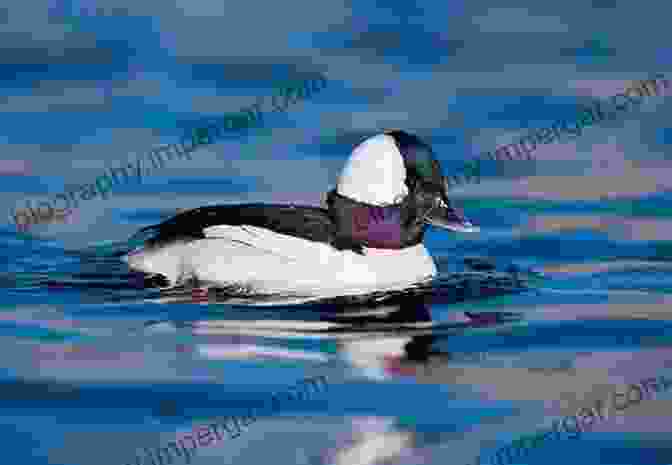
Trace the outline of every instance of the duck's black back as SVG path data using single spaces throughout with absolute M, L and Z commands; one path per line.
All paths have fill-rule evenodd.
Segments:
M 157 225 L 153 225 L 142 229 L 140 233 L 150 233 L 151 237 L 147 241 L 148 246 L 157 246 L 180 240 L 189 240 L 205 238 L 204 230 L 210 226 L 221 225 L 246 225 L 255 226 L 271 230 L 275 232 L 319 242 L 335 243 L 335 228 L 327 210 L 316 207 L 303 206 L 266 204 L 257 203 L 253 204 L 225 205 L 203 207 L 183 212 Z

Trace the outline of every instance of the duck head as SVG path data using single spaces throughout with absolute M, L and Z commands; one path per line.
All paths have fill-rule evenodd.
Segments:
M 416 136 L 400 130 L 394 130 L 368 138 L 354 149 L 341 172 L 336 189 L 328 193 L 327 204 L 341 235 L 369 247 L 386 248 L 402 248 L 420 243 L 428 225 L 453 231 L 470 232 L 478 230 L 456 210 L 448 199 L 446 183 L 442 174 L 440 164 L 430 146 Z

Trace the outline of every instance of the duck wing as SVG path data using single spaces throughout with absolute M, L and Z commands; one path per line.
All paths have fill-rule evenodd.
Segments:
M 264 204 L 248 204 L 208 206 L 183 212 L 159 224 L 146 227 L 140 230 L 139 234 L 147 235 L 146 246 L 158 246 L 181 240 L 193 240 L 206 237 L 206 229 L 219 225 L 238 226 L 248 225 L 266 229 L 278 233 L 319 242 L 331 244 L 340 244 L 336 237 L 336 228 L 327 210 L 318 207 L 304 206 Z

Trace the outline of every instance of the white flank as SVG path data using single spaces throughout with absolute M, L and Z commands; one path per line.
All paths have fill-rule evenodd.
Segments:
M 422 244 L 403 249 L 381 253 L 373 249 L 367 249 L 364 256 L 348 251 L 339 251 L 326 244 L 280 234 L 260 227 L 220 225 L 205 229 L 206 239 L 184 243 L 177 243 L 157 250 L 136 252 L 124 258 L 131 267 L 147 272 L 164 274 L 172 284 L 178 284 L 184 279 L 195 277 L 199 280 L 213 285 L 226 286 L 239 283 L 248 287 L 257 293 L 298 294 L 304 296 L 314 296 L 327 297 L 345 295 L 359 295 L 379 291 L 401 290 L 436 275 L 436 268 L 430 255 Z

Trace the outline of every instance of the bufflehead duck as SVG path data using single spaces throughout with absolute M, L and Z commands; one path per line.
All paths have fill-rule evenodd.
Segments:
M 206 206 L 183 212 L 159 224 L 143 228 L 144 245 L 122 257 L 131 268 L 160 278 L 158 287 L 172 287 L 194 282 L 201 286 L 236 288 L 255 294 L 276 294 L 315 297 L 361 294 L 383 290 L 401 289 L 433 277 L 438 271 L 422 240 L 428 225 L 455 231 L 478 231 L 451 204 L 447 196 L 447 186 L 431 147 L 416 136 L 399 130 L 393 130 L 368 138 L 354 149 L 341 172 L 336 188 L 326 195 L 326 208 L 258 203 L 237 205 Z

